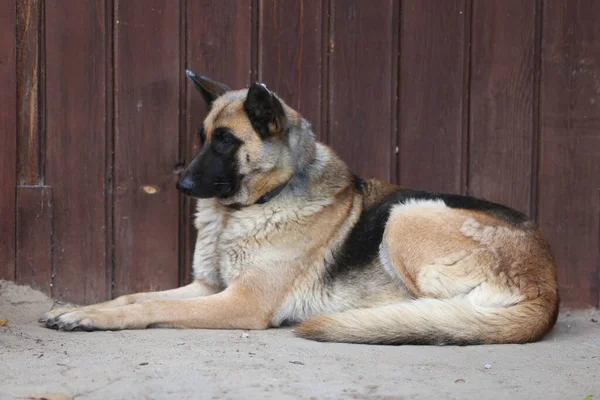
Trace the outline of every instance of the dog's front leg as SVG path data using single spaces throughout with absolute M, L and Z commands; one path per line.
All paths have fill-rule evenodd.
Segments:
M 146 292 L 124 295 L 110 301 L 79 307 L 64 307 L 54 309 L 44 314 L 38 321 L 45 324 L 49 327 L 55 327 L 55 319 L 64 314 L 76 311 L 89 311 L 110 308 L 115 308 L 138 303 L 155 300 L 169 300 L 194 298 L 211 295 L 217 293 L 218 289 L 199 280 L 196 280 L 188 285 L 173 289 L 155 292 Z
M 76 311 L 64 314 L 55 319 L 55 327 L 62 330 L 83 330 L 87 331 L 98 330 L 140 329 L 151 327 L 202 328 L 225 329 L 264 329 L 268 327 L 270 311 L 263 299 L 258 297 L 257 293 L 242 285 L 235 285 L 217 294 L 200 298 L 184 300 L 165 300 L 151 301 L 114 308 L 91 310 Z

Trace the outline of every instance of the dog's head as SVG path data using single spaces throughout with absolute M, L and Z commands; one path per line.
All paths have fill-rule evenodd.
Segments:
M 294 174 L 296 161 L 289 138 L 289 131 L 302 120 L 297 113 L 288 107 L 262 83 L 256 83 L 248 89 L 234 91 L 222 84 L 187 71 L 187 75 L 208 104 L 210 110 L 199 132 L 201 143 L 201 149 L 182 174 L 176 187 L 185 194 L 198 198 L 217 198 L 222 204 L 251 205 L 288 182 Z

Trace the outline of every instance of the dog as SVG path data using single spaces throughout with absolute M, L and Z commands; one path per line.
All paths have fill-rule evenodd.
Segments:
M 537 226 L 523 214 L 504 206 L 472 197 L 414 190 L 356 176 L 331 148 L 316 141 L 309 123 L 262 83 L 255 83 L 248 89 L 236 90 L 187 70 L 186 74 L 208 104 L 210 110 L 200 130 L 201 149 L 181 175 L 176 188 L 198 200 L 194 226 L 199 230 L 193 258 L 193 283 L 180 288 L 157 292 L 131 294 L 88 307 L 52 309 L 39 320 L 47 327 L 69 331 L 140 329 L 155 327 L 234 329 L 264 329 L 293 323 L 297 336 L 320 341 L 380 344 L 477 344 L 522 343 L 540 340 L 554 326 L 559 308 L 555 259 Z

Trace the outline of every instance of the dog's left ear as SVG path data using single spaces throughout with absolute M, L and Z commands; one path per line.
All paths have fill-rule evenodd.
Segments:
M 206 77 L 198 75 L 193 72 L 189 70 L 186 70 L 186 74 L 190 80 L 191 80 L 195 87 L 201 94 L 209 107 L 211 106 L 213 101 L 226 92 L 230 91 L 231 89 L 225 85 L 221 83 L 212 80 Z
M 282 104 L 272 92 L 262 83 L 255 83 L 249 88 L 247 97 L 244 103 L 244 108 L 251 122 L 253 127 L 260 135 L 263 139 L 286 132 L 287 124 L 287 118 Z

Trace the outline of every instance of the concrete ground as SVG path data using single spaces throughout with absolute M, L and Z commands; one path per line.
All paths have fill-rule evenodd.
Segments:
M 55 303 L 42 294 L 29 288 L 0 281 L 0 319 L 9 320 L 5 327 L 0 327 L 0 399 L 27 398 L 46 398 L 50 400 L 87 399 L 397 399 L 583 399 L 589 396 L 600 400 L 600 324 L 598 311 L 563 312 L 553 332 L 541 342 L 532 344 L 459 347 L 415 346 L 376 346 L 318 343 L 296 338 L 290 329 L 258 331 L 174 330 L 163 329 L 110 332 L 58 332 L 41 327 L 34 321 Z

